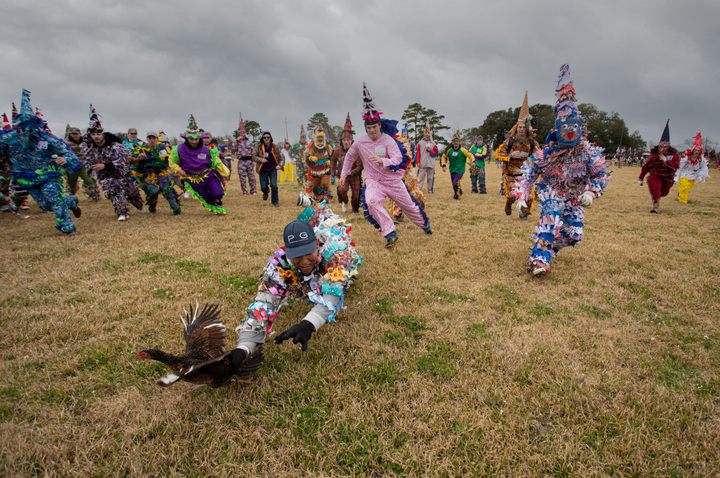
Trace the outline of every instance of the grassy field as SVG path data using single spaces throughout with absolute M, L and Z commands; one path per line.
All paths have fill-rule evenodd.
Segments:
M 161 198 L 157 216 L 134 214 L 127 223 L 118 223 L 107 200 L 93 205 L 81 196 L 83 213 L 76 238 L 63 237 L 54 231 L 52 217 L 33 208 L 29 220 L 1 214 L 0 365 L 0 476 L 309 476 L 720 476 L 720 182 L 718 174 L 692 192 L 690 205 L 676 203 L 674 188 L 659 215 L 651 215 L 648 191 L 636 185 L 637 168 L 616 169 L 606 195 L 586 211 L 585 239 L 577 248 L 561 252 L 549 277 L 532 280 L 524 270 L 537 211 L 527 223 L 505 217 L 497 190 L 499 171 L 492 164 L 487 171 L 491 194 L 452 201 L 448 175 L 441 175 L 427 208 L 435 233 L 428 237 L 412 225 L 400 224 L 397 249 L 385 251 L 382 238 L 361 216 L 350 215 L 364 265 L 338 321 L 315 334 L 305 354 L 296 347 L 268 345 L 266 363 L 250 383 L 187 394 L 184 382 L 163 390 L 154 381 L 165 372 L 161 365 L 134 359 L 136 350 L 154 346 L 170 351 L 181 351 L 180 308 L 194 300 L 219 302 L 227 328 L 236 327 L 254 293 L 261 267 L 281 241 L 282 227 L 297 215 L 295 187 L 281 186 L 281 208 L 241 194 L 235 176 L 230 184 L 226 218 L 205 213 L 195 201 L 184 200 L 183 216 L 173 217 Z M 303 317 L 309 306 L 299 303 L 285 309 L 275 327 L 281 331 Z

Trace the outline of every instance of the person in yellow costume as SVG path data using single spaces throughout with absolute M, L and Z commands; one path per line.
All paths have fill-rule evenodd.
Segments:
M 675 181 L 678 185 L 678 201 L 683 204 L 688 204 L 689 195 L 696 182 L 704 182 L 709 177 L 707 161 L 703 154 L 703 148 L 701 132 L 698 132 L 695 137 L 694 143 L 692 148 L 686 151 L 685 155 L 680 158 L 680 165 L 675 176 Z
M 458 200 L 463 193 L 460 182 L 464 174 L 466 165 L 472 164 L 474 160 L 474 156 L 467 150 L 461 146 L 461 140 L 460 131 L 456 130 L 453 136 L 451 144 L 443 153 L 440 162 L 441 166 L 444 172 L 449 161 L 449 168 L 454 194 L 453 199 Z
M 503 183 L 506 200 L 505 207 L 505 214 L 509 216 L 512 214 L 512 206 L 515 200 L 511 193 L 518 188 L 523 173 L 522 167 L 529 156 L 541 150 L 535 138 L 530 123 L 531 117 L 529 113 L 528 96 L 526 91 L 517 122 L 510 130 L 507 139 L 495 150 L 495 159 L 501 161 L 502 165 Z M 528 217 L 532 209 L 534 192 L 528 194 L 527 205 L 519 211 L 519 218 L 524 220 Z

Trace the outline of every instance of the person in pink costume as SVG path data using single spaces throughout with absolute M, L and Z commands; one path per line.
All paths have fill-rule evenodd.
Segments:
M 381 231 L 386 240 L 386 248 L 392 248 L 398 239 L 393 220 L 384 207 L 384 199 L 390 199 L 394 201 L 409 219 L 428 234 L 432 233 L 429 220 L 422 206 L 411 196 L 403 180 L 403 164 L 410 161 L 410 157 L 402 153 L 396 141 L 391 137 L 393 130 L 397 132 L 396 121 L 381 119 L 382 112 L 375 108 L 373 99 L 364 83 L 363 85 L 363 118 L 367 135 L 356 140 L 347 152 L 340 177 L 340 186 L 345 187 L 346 179 L 356 161 L 361 160 L 364 169 L 365 183 L 361 195 L 361 201 L 365 210 L 365 216 L 368 221 Z

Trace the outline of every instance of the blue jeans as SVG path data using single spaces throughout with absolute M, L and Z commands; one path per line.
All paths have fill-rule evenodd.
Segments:
M 271 191 L 271 200 L 272 204 L 278 204 L 279 202 L 277 182 L 277 171 L 278 170 L 274 169 L 270 171 L 259 171 L 260 188 L 263 193 L 268 192 L 268 183 Z

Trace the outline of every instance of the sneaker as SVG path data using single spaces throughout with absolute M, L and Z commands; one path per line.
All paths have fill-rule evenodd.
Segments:
M 188 192 L 184 192 L 183 194 L 183 198 L 188 199 L 191 197 L 190 193 Z
M 519 214 L 519 219 L 522 220 L 527 220 L 529 216 L 529 214 L 523 211 L 520 211 Z
M 123 221 L 127 221 L 128 217 L 127 215 L 119 215 L 117 219 L 117 220 L 122 222 Z
M 156 212 L 157 204 L 150 204 L 148 207 L 149 214 L 150 213 L 155 214 Z
M 341 208 L 343 213 L 346 213 L 347 211 L 347 205 L 345 203 L 341 203 Z
M 173 215 L 175 216 L 179 216 L 181 214 L 181 210 L 182 209 L 178 208 L 174 210 L 173 211 Z
M 147 213 L 148 211 L 148 207 L 145 205 L 143 205 L 139 210 L 140 213 L 143 214 Z
M 528 267 L 528 271 L 535 277 L 539 277 L 548 274 L 550 271 L 550 266 L 537 262 L 539 263 L 530 263 Z
M 80 218 L 82 213 L 81 208 L 78 206 L 74 207 L 76 208 L 71 209 L 71 211 L 76 218 Z
M 431 235 L 433 233 L 431 227 L 428 227 L 424 229 L 424 231 L 427 235 Z
M 395 244 L 398 240 L 398 236 L 396 231 L 394 231 L 389 233 L 384 237 L 386 238 L 386 242 L 385 247 L 389 249 L 393 248 Z
M 266 201 L 267 200 L 269 196 L 269 192 L 268 191 L 264 191 L 263 194 L 263 201 Z

